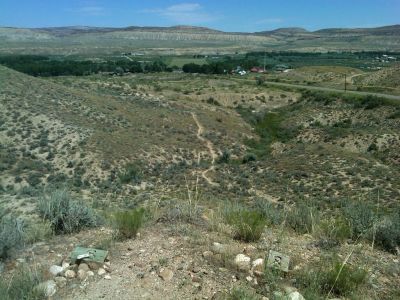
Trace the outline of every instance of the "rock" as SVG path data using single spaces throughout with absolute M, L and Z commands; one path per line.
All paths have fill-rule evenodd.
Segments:
M 102 264 L 95 262 L 87 262 L 87 264 L 90 269 L 91 270 L 95 271 L 102 267 Z
M 198 276 L 192 276 L 192 282 L 194 282 L 201 283 L 202 281 L 202 279 Z
M 77 275 L 78 279 L 83 280 L 85 280 L 87 277 L 87 272 L 81 269 L 79 271 L 78 269 Z
M 143 279 L 145 277 L 145 273 L 141 272 L 139 272 L 136 276 L 141 279 Z
M 208 259 L 212 257 L 213 256 L 213 252 L 211 251 L 206 251 L 204 252 L 203 252 L 202 256 L 204 257 L 202 258 Z
M 53 280 L 48 280 L 48 281 L 40 283 L 41 284 L 37 285 L 35 289 L 36 289 L 39 291 L 44 291 L 44 293 L 46 297 L 50 297 L 54 295 L 57 291 L 57 289 L 56 282 Z
M 172 272 L 173 271 L 167 268 L 164 268 L 160 270 L 159 276 L 165 281 L 170 281 L 173 277 L 174 273 Z
M 111 273 L 111 269 L 110 265 L 104 264 L 103 267 L 104 270 L 106 270 L 106 272 Z
M 284 298 L 284 294 L 282 292 L 278 291 L 274 291 L 273 294 L 273 299 L 278 300 L 283 300 Z
M 89 266 L 85 263 L 81 263 L 78 268 L 78 270 L 82 270 L 86 272 L 90 270 Z
M 70 267 L 70 263 L 64 261 L 63 263 L 62 261 L 62 266 L 63 270 L 65 270 L 69 268 Z
M 298 291 L 294 291 L 287 295 L 287 299 L 290 300 L 305 300 L 305 299 Z
M 75 271 L 71 270 L 67 270 L 65 273 L 65 277 L 71 279 L 76 277 L 76 275 Z
M 214 253 L 220 254 L 224 254 L 226 251 L 226 246 L 216 242 L 215 241 L 211 247 L 211 251 Z
M 192 271 L 194 273 L 199 273 L 201 271 L 200 267 L 196 266 L 193 266 Z
M 260 258 L 258 259 L 257 259 L 252 262 L 252 266 L 251 270 L 254 275 L 259 277 L 263 276 L 264 272 L 264 259 Z
M 101 276 L 103 275 L 106 274 L 106 270 L 102 269 L 104 268 L 99 268 L 97 273 L 100 277 Z
M 63 267 L 57 265 L 53 265 L 49 268 L 49 272 L 54 276 L 56 276 L 64 271 Z
M 108 274 L 104 276 L 104 279 L 109 280 L 111 280 L 111 276 Z
M 66 286 L 67 284 L 67 280 L 66 278 L 61 276 L 58 276 L 54 278 L 54 282 L 55 281 L 57 286 L 60 288 L 62 288 Z
M 252 282 L 253 278 L 251 276 L 247 276 L 246 279 L 248 282 Z
M 254 253 L 257 249 L 256 247 L 252 245 L 249 245 L 245 247 L 243 251 L 243 253 L 249 256 L 253 254 L 254 254 Z
M 239 254 L 235 257 L 234 262 L 235 265 L 239 271 L 249 271 L 250 269 L 250 261 L 251 261 L 250 257 L 247 256 L 243 254 Z
M 95 275 L 93 271 L 88 271 L 87 274 L 87 276 L 91 277 Z

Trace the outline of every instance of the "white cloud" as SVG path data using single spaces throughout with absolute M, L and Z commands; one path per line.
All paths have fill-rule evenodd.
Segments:
M 205 23 L 210 22 L 216 20 L 215 16 L 207 12 L 200 4 L 196 3 L 180 3 L 164 8 L 148 9 L 141 11 L 143 13 L 154 14 L 168 19 L 178 24 L 194 24 Z

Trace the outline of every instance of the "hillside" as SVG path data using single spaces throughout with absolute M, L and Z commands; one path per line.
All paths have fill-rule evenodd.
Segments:
M 229 33 L 202 27 L 184 26 L 162 27 L 142 27 L 110 28 L 77 26 L 53 28 L 23 29 L 2 27 L 0 31 L 0 53 L 14 53 L 72 54 L 90 54 L 93 47 L 97 47 L 97 53 L 106 53 L 121 52 L 134 49 L 143 49 L 163 51 L 169 51 L 175 53 L 203 53 L 208 54 L 221 52 L 230 53 L 264 49 L 266 47 L 270 50 L 323 51 L 352 50 L 387 50 L 398 51 L 400 47 L 400 34 L 399 25 L 365 29 L 326 29 L 310 32 L 300 28 L 283 28 L 271 31 L 266 31 L 255 33 Z
M 368 299 L 399 299 L 400 194 L 400 107 L 398 102 L 368 96 L 364 97 L 274 88 L 251 77 L 171 73 L 142 73 L 119 76 L 107 74 L 34 78 L 0 66 L 0 147 L 1 239 L 2 276 L 0 291 L 9 294 L 25 289 L 33 293 L 40 282 L 44 282 L 55 299 L 256 299 L 294 297 L 302 294 L 307 299 L 359 298 Z M 108 260 L 99 264 L 71 261 L 69 255 L 76 245 L 111 251 Z M 271 250 L 290 260 L 288 267 L 267 263 Z M 15 241 L 19 229 L 23 232 L 22 241 Z M 12 247 L 4 242 L 13 237 Z M 25 278 L 24 289 L 17 285 Z M 20 271 L 32 277 L 21 277 Z M 47 211 L 57 210 L 55 216 Z

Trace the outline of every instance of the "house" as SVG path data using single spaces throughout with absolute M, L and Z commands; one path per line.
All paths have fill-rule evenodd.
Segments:
M 263 68 L 259 67 L 252 67 L 250 71 L 254 73 L 264 73 L 265 71 Z

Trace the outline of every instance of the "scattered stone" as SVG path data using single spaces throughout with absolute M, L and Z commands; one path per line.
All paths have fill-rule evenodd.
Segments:
M 246 279 L 248 282 L 252 282 L 253 278 L 251 276 L 247 276 Z
M 111 280 L 111 276 L 108 274 L 104 276 L 104 279 L 107 280 Z
M 287 295 L 287 299 L 290 300 L 305 300 L 305 299 L 298 291 L 294 291 Z
M 104 268 L 99 268 L 97 273 L 98 273 L 99 276 L 101 276 L 105 274 L 106 274 L 106 270 L 102 269 Z
M 211 251 L 206 251 L 204 252 L 203 252 L 202 256 L 204 257 L 202 258 L 208 259 L 212 257 L 213 256 L 213 252 Z
M 63 267 L 56 265 L 52 265 L 49 270 L 49 271 L 52 275 L 56 276 L 64 271 Z
M 216 242 L 214 242 L 211 248 L 211 250 L 213 253 L 222 254 L 226 252 L 226 246 Z
M 67 270 L 65 273 L 65 277 L 71 279 L 76 277 L 76 275 L 75 271 L 71 270 Z
M 88 267 L 92 270 L 94 271 L 98 270 L 101 266 L 102 268 L 102 264 L 95 262 L 87 262 Z
M 87 274 L 87 276 L 91 277 L 95 275 L 93 271 L 88 271 Z
M 200 267 L 196 266 L 195 265 L 192 269 L 192 272 L 195 273 L 199 273 L 201 271 Z
M 87 277 L 87 272 L 81 269 L 79 271 L 78 269 L 77 275 L 78 279 L 83 280 L 85 280 Z
M 257 249 L 256 247 L 252 245 L 249 245 L 245 247 L 243 251 L 243 253 L 249 256 L 253 254 L 254 254 L 254 253 Z
M 198 276 L 192 276 L 192 282 L 196 282 L 201 283 L 202 281 L 202 279 Z
M 251 261 L 250 257 L 247 256 L 243 254 L 239 254 L 235 257 L 234 262 L 235 265 L 239 271 L 249 271 L 250 269 L 250 261 Z
M 284 272 L 288 272 L 289 271 L 289 267 L 290 259 L 289 257 L 281 253 L 271 250 L 270 250 L 267 263 L 267 267 L 275 268 Z
M 251 270 L 254 275 L 259 277 L 263 276 L 264 272 L 264 259 L 260 258 L 258 259 L 257 259 L 252 262 L 252 266 Z
M 90 270 L 89 266 L 85 263 L 81 263 L 78 268 L 78 270 L 82 270 L 86 272 Z
M 56 282 L 53 280 L 48 280 L 48 281 L 40 283 L 40 284 L 36 286 L 36 289 L 42 291 L 44 291 L 46 297 L 50 297 L 54 295 L 57 291 L 57 289 Z
M 66 278 L 61 276 L 58 276 L 54 278 L 54 282 L 55 281 L 57 286 L 60 288 L 62 288 L 66 286 L 67 284 L 67 280 Z
M 62 265 L 63 270 L 65 270 L 69 268 L 70 267 L 70 263 L 65 261 L 64 262 L 63 260 Z
M 169 269 L 168 268 L 164 268 L 160 270 L 159 276 L 165 281 L 170 281 L 173 277 L 174 273 Z
M 145 277 L 145 273 L 141 272 L 139 272 L 136 276 L 141 279 L 143 279 Z

